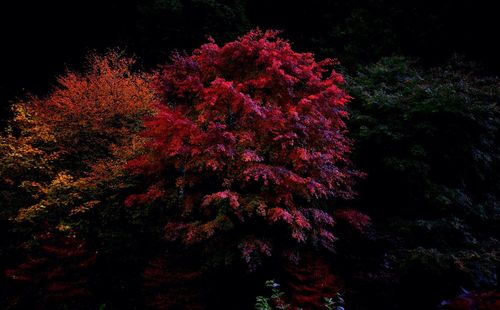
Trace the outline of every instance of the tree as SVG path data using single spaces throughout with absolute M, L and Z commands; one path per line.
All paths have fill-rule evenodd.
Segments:
M 150 77 L 145 74 L 131 71 L 135 60 L 130 58 L 123 57 L 118 51 L 112 51 L 105 56 L 91 55 L 88 60 L 88 68 L 85 73 L 69 72 L 62 77 L 58 78 L 58 85 L 47 98 L 33 98 L 27 103 L 21 104 L 16 107 L 25 111 L 27 119 L 16 118 L 21 123 L 23 135 L 36 135 L 35 130 L 42 128 L 53 136 L 54 143 L 46 146 L 51 152 L 56 152 L 69 160 L 78 158 L 78 162 L 94 162 L 98 159 L 109 156 L 114 146 L 126 144 L 131 138 L 130 132 L 137 132 L 140 128 L 144 116 L 152 113 L 153 90 L 148 86 Z
M 277 37 L 278 32 L 254 30 L 233 42 L 219 47 L 213 40 L 188 55 L 174 55 L 171 63 L 163 68 L 154 80 L 162 102 L 158 113 L 145 123 L 146 128 L 143 135 L 146 140 L 145 153 L 129 162 L 127 169 L 151 182 L 145 191 L 129 196 L 126 201 L 127 205 L 141 204 L 157 206 L 165 210 L 167 240 L 177 240 L 187 245 L 194 245 L 204 241 L 207 249 L 214 248 L 219 252 L 239 250 L 242 258 L 252 268 L 271 253 L 312 244 L 320 248 L 332 250 L 336 238 L 331 231 L 335 221 L 331 214 L 333 200 L 353 198 L 352 182 L 359 173 L 353 169 L 347 157 L 352 143 L 345 137 L 347 112 L 345 106 L 350 97 L 339 87 L 343 82 L 343 76 L 328 68 L 336 62 L 329 59 L 319 62 L 315 61 L 311 53 L 294 53 L 289 43 Z
M 373 239 L 354 249 L 361 259 L 358 266 L 367 270 L 363 281 L 373 281 L 363 293 L 364 300 L 373 300 L 366 295 L 371 293 L 375 298 L 394 289 L 398 298 L 391 300 L 389 305 L 377 305 L 382 308 L 396 304 L 406 309 L 419 309 L 432 307 L 443 299 L 456 295 L 460 287 L 482 290 L 496 287 L 499 260 L 498 249 L 500 179 L 496 173 L 500 166 L 500 151 L 499 147 L 500 117 L 498 106 L 500 95 L 498 78 L 485 76 L 476 67 L 456 59 L 446 66 L 430 69 L 423 69 L 410 60 L 400 57 L 391 57 L 364 68 L 348 80 L 348 88 L 353 97 L 349 130 L 357 142 L 353 162 L 369 174 L 365 182 L 359 186 L 359 204 L 373 219 Z M 377 272 L 373 273 L 372 264 L 378 264 Z M 355 265 L 353 258 L 346 264 Z M 380 302 L 388 298 L 379 298 Z
M 124 161 L 137 150 L 135 142 L 144 117 L 154 113 L 154 92 L 150 85 L 150 76 L 132 69 L 134 59 L 123 57 L 119 52 L 113 51 L 103 56 L 89 55 L 88 70 L 82 73 L 70 72 L 58 79 L 59 85 L 45 98 L 33 97 L 26 101 L 14 105 L 14 117 L 7 132 L 0 139 L 0 166 L 0 203 L 4 209 L 2 213 L 16 231 L 27 230 L 31 233 L 19 238 L 25 253 L 14 253 L 20 257 L 25 254 L 25 260 L 16 265 L 11 265 L 6 275 L 15 282 L 23 281 L 26 287 L 36 287 L 47 296 L 37 301 L 37 306 L 49 308 L 52 302 L 67 301 L 89 293 L 86 289 L 78 290 L 76 286 L 86 287 L 92 271 L 96 245 L 101 242 L 110 225 L 119 215 L 106 218 L 107 227 L 101 226 L 103 214 L 110 214 L 106 207 L 115 203 L 114 194 L 125 186 L 119 183 Z M 71 274 L 77 274 L 80 279 L 73 279 Z M 125 219 L 120 225 L 126 225 Z
M 40 208 L 45 209 L 51 204 L 50 199 L 52 191 L 57 191 L 59 196 L 53 199 L 61 204 L 61 187 L 67 189 L 72 181 L 73 187 L 78 183 L 82 187 L 91 171 L 95 175 L 98 168 L 103 165 L 102 161 L 117 157 L 114 152 L 126 145 L 130 150 L 134 136 L 141 128 L 143 118 L 153 113 L 155 109 L 153 104 L 154 92 L 150 86 L 150 77 L 142 73 L 132 72 L 134 60 L 120 55 L 116 50 L 104 56 L 90 55 L 88 61 L 88 69 L 85 73 L 69 72 L 58 79 L 58 85 L 50 95 L 45 98 L 32 97 L 27 101 L 13 105 L 14 118 L 7 133 L 0 137 L 0 147 L 5 151 L 0 158 L 2 165 L 0 176 L 3 183 L 13 188 L 23 185 L 32 195 L 32 202 L 37 202 Z

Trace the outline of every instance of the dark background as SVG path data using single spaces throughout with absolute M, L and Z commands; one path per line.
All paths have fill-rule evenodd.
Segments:
M 498 18 L 493 1 L 463 1 L 441 0 L 435 1 L 357 0 L 343 1 L 323 0 L 293 1 L 275 0 L 173 0 L 119 1 L 78 0 L 61 2 L 45 1 L 9 0 L 1 3 L 1 41 L 0 120 L 5 120 L 10 102 L 30 93 L 43 95 L 67 67 L 78 69 L 87 53 L 92 50 L 102 51 L 110 47 L 121 47 L 128 53 L 138 55 L 146 70 L 168 60 L 168 55 L 173 49 L 190 50 L 206 41 L 206 36 L 210 35 L 220 42 L 228 41 L 254 27 L 281 29 L 285 38 L 290 39 L 297 50 L 314 52 L 318 57 L 336 57 L 349 69 L 377 60 L 382 56 L 397 54 L 415 57 L 421 60 L 423 64 L 432 65 L 443 63 L 455 52 L 481 64 L 488 73 L 498 73 L 500 68 L 498 41 Z

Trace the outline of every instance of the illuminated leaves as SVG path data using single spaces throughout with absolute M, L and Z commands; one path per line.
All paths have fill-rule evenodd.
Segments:
M 353 180 L 358 173 L 352 169 L 347 156 L 350 150 L 350 142 L 345 136 L 346 130 L 344 122 L 347 116 L 344 105 L 350 98 L 339 86 L 343 81 L 342 76 L 331 69 L 332 59 L 317 63 L 311 54 L 294 52 L 289 43 L 278 38 L 276 32 L 255 30 L 233 42 L 220 47 L 212 40 L 188 56 L 174 55 L 172 62 L 160 71 L 154 81 L 162 102 L 159 113 L 146 121 L 143 136 L 146 142 L 146 153 L 128 162 L 130 172 L 147 176 L 151 186 L 149 190 L 128 197 L 127 204 L 149 202 L 161 183 L 168 197 L 177 197 L 178 204 L 170 209 L 166 233 L 189 244 L 214 238 L 223 238 L 225 232 L 233 227 L 245 231 L 250 224 L 253 237 L 245 237 L 245 233 L 237 238 L 260 240 L 259 236 L 275 228 L 283 231 L 270 239 L 289 239 L 294 243 L 305 244 L 310 241 L 331 248 L 334 237 L 330 232 L 333 221 L 326 211 L 321 211 L 332 198 L 351 198 Z M 239 244 L 245 261 L 249 262 L 252 252 L 271 252 L 272 245 L 261 251 L 257 241 Z M 175 233 L 176 228 L 186 233 Z
M 142 127 L 143 118 L 154 113 L 154 92 L 150 86 L 150 76 L 132 71 L 133 59 L 123 57 L 115 50 L 103 56 L 91 55 L 88 59 L 88 69 L 82 73 L 68 72 L 63 76 L 58 78 L 58 84 L 50 95 L 43 98 L 32 97 L 13 106 L 14 117 L 7 132 L 0 139 L 0 185 L 7 188 L 6 200 L 13 195 L 26 198 L 15 207 L 20 208 L 16 220 L 54 224 L 51 228 L 64 227 L 72 227 L 66 223 L 83 216 L 99 204 L 97 185 L 103 186 L 100 192 L 110 189 L 112 181 L 119 175 L 124 160 L 136 154 L 142 145 L 136 134 Z
M 31 135 L 36 134 L 41 137 L 42 128 L 49 132 L 54 139 L 53 149 L 73 158 L 85 161 L 91 160 L 97 157 L 109 155 L 111 146 L 123 144 L 130 139 L 130 132 L 138 131 L 143 117 L 152 113 L 153 91 L 148 87 L 149 79 L 147 75 L 134 73 L 130 69 L 134 62 L 132 59 L 121 57 L 118 52 L 111 52 L 105 56 L 89 56 L 89 70 L 83 74 L 71 72 L 57 79 L 59 84 L 47 98 L 33 98 L 30 102 L 20 105 L 19 109 L 24 110 L 30 115 L 30 120 L 19 113 L 16 120 L 23 123 L 29 122 L 24 127 Z

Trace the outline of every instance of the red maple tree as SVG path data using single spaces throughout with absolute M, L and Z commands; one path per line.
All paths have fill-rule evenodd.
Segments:
M 262 258 L 281 248 L 312 244 L 331 250 L 335 237 L 331 231 L 335 221 L 329 209 L 332 199 L 348 199 L 353 196 L 352 185 L 358 172 L 353 169 L 347 157 L 351 144 L 347 136 L 344 120 L 348 117 L 345 107 L 350 98 L 340 86 L 343 82 L 342 76 L 331 68 L 336 63 L 330 58 L 317 63 L 311 53 L 295 53 L 287 41 L 278 38 L 278 32 L 254 30 L 233 42 L 220 46 L 212 40 L 189 55 L 174 54 L 171 62 L 156 75 L 155 84 L 162 101 L 160 111 L 146 122 L 144 136 L 147 140 L 144 154 L 130 161 L 127 167 L 134 173 L 145 176 L 151 183 L 145 191 L 128 197 L 126 205 L 141 204 L 169 206 L 166 235 L 169 240 L 179 240 L 189 245 L 210 240 L 240 249 L 242 258 L 253 268 Z

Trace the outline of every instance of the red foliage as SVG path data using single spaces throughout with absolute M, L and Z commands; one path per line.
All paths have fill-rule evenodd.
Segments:
M 334 62 L 329 59 L 319 62 L 315 61 L 312 54 L 294 52 L 289 43 L 277 38 L 277 32 L 254 30 L 237 40 L 220 47 L 212 41 L 187 56 L 175 55 L 170 65 L 164 67 L 156 78 L 155 84 L 161 96 L 163 105 L 159 113 L 146 122 L 147 152 L 127 164 L 130 170 L 154 180 L 146 194 L 133 195 L 127 200 L 127 204 L 161 202 L 165 197 L 175 195 L 180 203 L 169 216 L 168 235 L 170 239 L 179 239 L 189 244 L 218 236 L 224 231 L 243 227 L 246 222 L 251 228 L 252 242 L 244 241 L 239 245 L 246 261 L 253 250 L 269 256 L 273 247 L 266 235 L 272 227 L 284 228 L 290 240 L 299 244 L 311 242 L 331 249 L 334 238 L 330 231 L 334 222 L 328 211 L 322 211 L 331 198 L 352 198 L 353 177 L 359 173 L 353 171 L 347 157 L 351 143 L 345 136 L 346 128 L 344 121 L 347 116 L 345 104 L 350 98 L 339 86 L 343 81 L 342 76 L 329 68 Z M 251 249 L 246 249 L 245 244 L 252 244 Z M 248 240 L 245 235 L 239 240 Z
M 202 286 L 200 282 L 203 275 L 199 266 L 191 264 L 189 258 L 166 252 L 150 260 L 143 274 L 143 290 L 146 304 L 149 308 L 156 309 L 205 309 L 203 297 L 201 290 Z
M 335 212 L 335 216 L 340 219 L 344 220 L 346 222 L 351 226 L 359 231 L 363 231 L 365 227 L 369 225 L 371 221 L 370 217 L 358 211 L 351 209 L 342 209 Z
M 38 308 L 50 308 L 59 302 L 72 302 L 79 303 L 86 298 L 91 296 L 89 288 L 91 271 L 89 270 L 95 262 L 96 254 L 88 251 L 85 241 L 72 237 L 64 236 L 60 237 L 49 234 L 45 234 L 39 238 L 40 245 L 37 251 L 32 254 L 22 263 L 17 266 L 13 269 L 6 270 L 5 275 L 20 287 L 16 292 L 21 294 L 18 299 L 19 305 L 24 305 L 32 303 Z M 35 292 L 37 298 L 33 299 L 33 292 Z M 25 291 L 26 296 L 22 295 Z
M 444 302 L 440 305 L 444 308 L 442 309 L 455 310 L 471 310 L 475 309 L 480 310 L 496 310 L 500 309 L 500 293 L 496 291 L 489 291 L 485 292 L 465 292 L 461 295 L 453 299 Z
M 284 266 L 286 273 L 287 279 L 286 283 L 289 289 L 289 296 L 291 296 L 291 304 L 302 309 L 319 309 L 324 308 L 324 297 L 336 297 L 336 293 L 340 292 L 343 286 L 342 280 L 332 272 L 331 265 L 327 259 L 316 254 L 307 253 L 301 256 L 300 262 L 285 262 Z

